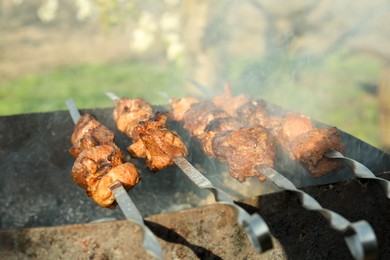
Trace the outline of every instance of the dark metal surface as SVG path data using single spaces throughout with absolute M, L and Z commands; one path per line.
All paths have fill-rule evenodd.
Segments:
M 84 226 L 69 227 L 69 234 L 59 225 L 81 224 L 104 218 L 123 219 L 120 209 L 103 209 L 98 206 L 72 181 L 70 173 L 74 160 L 68 153 L 73 124 L 67 110 L 49 113 L 42 113 L 0 117 L 0 202 L 1 256 L 13 249 L 16 256 L 28 257 L 36 255 L 49 258 L 56 248 L 65 255 L 110 256 L 125 254 L 129 242 L 123 242 L 130 232 L 138 233 L 137 229 L 125 230 L 124 226 L 104 223 L 86 226 L 81 246 L 70 248 L 77 242 L 72 240 Z M 280 258 L 300 259 L 351 258 L 343 242 L 343 237 L 331 230 L 320 214 L 303 210 L 294 194 L 287 192 L 278 192 L 246 200 L 242 205 L 252 213 L 257 212 L 264 218 L 272 233 L 283 247 L 280 251 L 272 250 L 270 259 Z M 299 171 L 299 165 L 282 162 L 277 170 L 291 178 L 297 187 L 312 186 L 304 189 L 325 207 L 339 213 L 351 221 L 366 220 L 372 225 L 377 235 L 381 259 L 390 258 L 390 239 L 388 235 L 390 219 L 390 203 L 377 183 L 355 180 L 350 169 L 346 166 L 340 173 L 333 173 L 325 178 L 315 179 Z M 236 233 L 237 226 L 235 220 L 215 223 L 211 219 L 227 213 L 218 206 L 212 206 L 210 211 L 195 209 L 164 215 L 153 216 L 154 223 L 147 223 L 153 232 L 163 229 L 165 233 L 165 247 L 174 252 L 166 259 L 206 257 L 215 258 L 235 255 L 252 258 L 251 251 L 238 242 L 242 237 Z M 142 181 L 128 192 L 144 217 L 157 214 L 197 207 L 206 203 L 209 192 L 199 189 L 175 167 L 153 174 L 147 170 L 143 160 L 125 159 L 132 162 L 141 170 Z M 275 191 L 265 184 L 239 183 L 229 176 L 224 165 L 205 157 L 193 150 L 188 158 L 215 185 L 238 198 Z M 341 133 L 347 149 L 347 156 L 362 163 L 376 174 L 390 171 L 390 160 L 387 154 L 345 133 Z M 111 118 L 112 108 L 80 111 L 91 112 L 103 123 L 115 131 L 115 125 Z M 106 227 L 115 227 L 112 232 L 123 230 L 123 237 L 111 239 L 107 245 L 96 243 L 103 235 L 115 237 Z M 116 131 L 117 145 L 124 150 L 129 143 L 129 139 Z M 12 229 L 20 227 L 42 227 L 37 234 L 31 229 Z M 134 251 L 131 255 L 142 259 L 143 254 Z M 349 180 L 339 183 L 337 177 Z M 390 178 L 387 173 L 380 176 L 386 179 Z M 315 186 L 321 182 L 333 184 Z M 223 229 L 227 233 L 216 233 Z M 188 145 L 193 142 L 187 139 Z
M 119 219 L 124 219 L 120 209 L 107 209 L 97 206 L 73 181 L 71 177 L 71 170 L 74 160 L 67 151 L 70 146 L 70 137 L 74 126 L 67 110 L 58 112 L 30 114 L 0 117 L 0 228 L 51 226 L 68 224 L 85 223 L 99 219 L 113 217 Z M 134 160 L 127 156 L 126 160 L 131 161 L 141 170 L 141 182 L 129 192 L 134 202 L 144 216 L 183 209 L 201 205 L 208 192 L 200 190 L 185 177 L 178 168 L 173 167 L 154 174 L 148 171 L 143 160 Z M 96 109 L 87 111 L 95 115 L 103 123 L 115 131 L 115 126 L 111 117 L 112 109 Z M 131 142 L 120 133 L 116 132 L 116 142 L 126 155 L 125 149 Z
M 251 213 L 257 212 L 264 217 L 270 228 L 273 238 L 274 249 L 261 254 L 256 254 L 246 237 L 244 231 L 237 225 L 233 209 L 228 206 L 217 204 L 182 211 L 151 216 L 146 218 L 146 223 L 157 236 L 164 250 L 164 259 L 263 259 L 267 260 L 288 259 L 352 259 L 342 235 L 331 229 L 324 218 L 317 212 L 303 210 L 297 196 L 286 191 L 246 199 L 238 203 Z M 8 230 L 0 230 L 0 259 L 147 259 L 147 255 L 141 245 L 142 241 L 141 232 L 137 226 L 128 221 L 115 221 L 102 223 L 41 228 L 23 228 Z M 379 259 L 390 259 L 390 240 L 388 224 L 390 220 L 390 202 L 383 195 L 379 185 L 373 183 L 354 181 L 303 189 L 325 206 L 342 214 L 354 222 L 364 218 L 371 223 L 378 237 L 379 249 Z M 390 174 L 380 176 L 390 180 Z

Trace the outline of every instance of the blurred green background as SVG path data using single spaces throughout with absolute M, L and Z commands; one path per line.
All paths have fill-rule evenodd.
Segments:
M 383 146 L 380 136 L 380 107 L 378 99 L 378 85 L 389 63 L 388 44 L 390 37 L 389 29 L 383 25 L 389 20 L 384 9 L 387 1 L 380 1 L 374 5 L 365 0 L 359 0 L 352 6 L 340 3 L 334 4 L 323 1 L 292 1 L 287 4 L 282 1 L 228 1 L 214 5 L 205 2 L 191 1 L 89 1 L 93 6 L 77 6 L 71 1 L 57 2 L 57 7 L 49 4 L 57 1 L 19 1 L 3 0 L 0 6 L 0 116 L 19 114 L 65 110 L 65 100 L 72 97 L 80 108 L 113 107 L 104 93 L 110 91 L 120 96 L 141 97 L 155 104 L 167 104 L 166 96 L 177 97 L 192 95 L 203 98 L 204 94 L 187 82 L 187 76 L 207 85 L 214 94 L 220 94 L 225 81 L 230 83 L 235 94 L 244 94 L 256 98 L 263 98 L 288 109 L 306 114 L 316 119 L 335 126 L 377 147 Z

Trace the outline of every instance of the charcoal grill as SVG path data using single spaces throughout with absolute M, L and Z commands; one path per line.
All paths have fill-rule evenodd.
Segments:
M 138 228 L 124 219 L 119 209 L 112 210 L 100 208 L 73 183 L 70 173 L 74 160 L 68 153 L 73 124 L 68 111 L 49 112 L 0 117 L 0 164 L 2 169 L 0 187 L 0 258 L 5 259 L 18 259 L 22 257 L 49 258 L 61 257 L 66 258 L 79 257 L 83 258 L 148 257 L 141 245 L 141 233 Z M 217 186 L 232 195 L 240 205 L 252 213 L 257 212 L 265 219 L 274 238 L 274 249 L 262 254 L 256 254 L 243 233 L 235 221 L 233 210 L 227 206 L 210 203 L 210 193 L 195 186 L 174 166 L 155 174 L 148 172 L 143 161 L 126 158 L 141 170 L 142 181 L 128 193 L 145 218 L 148 226 L 160 238 L 166 259 L 179 258 L 222 258 L 295 259 L 352 258 L 341 235 L 332 230 L 320 214 L 302 209 L 297 196 L 287 191 L 280 191 L 267 183 L 254 182 L 238 183 L 228 176 L 225 166 L 212 159 L 203 156 L 194 143 L 181 129 L 178 124 L 172 123 L 171 127 L 184 136 L 190 149 L 189 160 Z M 319 179 L 314 179 L 299 165 L 286 161 L 277 170 L 290 179 L 297 186 L 315 198 L 325 207 L 339 213 L 351 221 L 367 220 L 375 230 L 379 246 L 379 256 L 384 259 L 390 257 L 390 239 L 387 235 L 390 216 L 390 203 L 379 184 L 373 181 L 357 180 L 348 167 Z M 378 176 L 390 180 L 390 156 L 352 136 L 340 131 L 347 150 L 346 156 L 361 162 Z M 114 130 L 115 126 L 111 118 L 112 108 L 80 110 L 93 114 L 104 124 Z M 123 151 L 129 143 L 128 138 L 116 131 L 116 142 Z

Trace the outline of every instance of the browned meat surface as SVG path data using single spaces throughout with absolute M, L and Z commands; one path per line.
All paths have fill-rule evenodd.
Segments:
M 86 133 L 99 126 L 100 122 L 96 120 L 93 116 L 87 113 L 80 117 L 80 118 L 76 124 L 73 133 L 71 137 L 71 144 L 74 145 L 82 138 L 84 137 Z
M 217 118 L 213 119 L 205 128 L 203 133 L 197 136 L 201 144 L 201 147 L 205 153 L 206 154 L 210 156 L 214 156 L 214 154 L 212 150 L 212 139 L 217 135 L 226 131 L 231 130 L 237 130 L 241 127 L 243 126 L 239 120 L 235 118 L 228 116 L 230 117 L 225 117 Z
M 217 109 L 215 105 L 210 101 L 203 101 L 196 103 L 192 104 L 189 110 L 184 114 L 183 123 L 183 127 L 187 130 L 193 135 L 193 131 L 199 124 L 205 115 L 206 115 L 210 112 Z
M 214 97 L 212 101 L 218 108 L 222 109 L 232 116 L 235 117 L 237 116 L 237 109 L 247 102 L 250 102 L 250 98 L 247 97 L 242 95 L 237 96 L 233 96 L 229 85 L 225 85 L 224 92 L 222 95 Z
M 267 129 L 270 120 L 267 109 L 267 105 L 264 101 L 260 100 L 261 101 L 251 101 L 244 104 L 240 107 L 238 108 L 237 113 L 238 117 L 243 121 L 243 123 L 249 126 L 258 126 L 266 127 Z
M 185 98 L 173 99 L 171 100 L 172 112 L 173 119 L 177 121 L 182 121 L 184 118 L 184 114 L 188 111 L 192 104 L 200 102 L 195 98 L 189 97 L 183 97 Z
M 165 127 L 167 115 L 163 114 L 158 114 L 155 118 L 145 122 L 140 122 L 138 126 L 135 129 L 145 148 L 145 154 L 147 166 L 151 171 L 155 172 L 170 166 L 174 164 L 172 160 L 176 157 L 181 156 L 185 157 L 188 154 L 186 146 L 179 136 L 173 131 L 167 130 Z M 131 154 L 136 154 L 137 152 L 134 148 L 135 142 L 128 149 Z
M 228 164 L 230 175 L 240 181 L 245 181 L 246 178 L 256 176 L 261 180 L 264 181 L 265 179 L 257 169 L 258 166 L 273 167 L 275 160 L 275 150 L 271 135 L 263 128 L 257 127 L 255 128 L 240 128 L 239 130 L 223 132 L 215 137 L 212 141 L 212 147 L 214 155 L 222 162 Z
M 300 135 L 312 130 L 314 127 L 309 117 L 296 113 L 291 112 L 286 114 L 282 119 L 280 125 L 271 130 L 271 132 L 280 146 L 282 150 L 286 152 L 286 153 L 292 160 L 296 159 L 293 154 L 291 145 L 293 140 Z
M 197 136 L 198 136 L 204 133 L 204 131 L 208 124 L 215 119 L 220 118 L 226 118 L 231 116 L 226 112 L 224 110 L 216 109 L 217 110 L 208 111 L 210 112 L 206 114 L 198 121 L 196 126 L 194 127 L 192 131 L 192 135 Z
M 136 141 L 139 138 L 133 134 L 133 130 L 137 125 L 139 121 L 146 121 L 153 117 L 153 110 L 150 104 L 144 100 L 140 98 L 131 99 L 129 98 L 120 98 L 116 103 L 116 107 L 113 112 L 113 118 L 116 123 L 118 129 L 134 140 Z
M 138 141 L 132 143 L 127 149 L 131 156 L 135 158 L 145 158 L 146 156 L 146 149 L 144 144 L 142 140 L 140 139 L 136 140 Z
M 287 113 L 283 118 L 280 129 L 281 137 L 282 138 L 287 141 L 290 142 L 295 138 L 314 129 L 314 127 L 309 117 L 296 113 Z
M 339 160 L 331 159 L 324 157 L 325 152 L 331 150 L 335 150 L 344 153 L 345 151 L 341 138 L 336 128 L 327 128 L 325 129 L 317 128 L 310 131 L 300 135 L 293 140 L 291 144 L 293 153 L 296 159 L 302 163 L 311 173 L 315 177 L 319 177 L 331 172 L 335 170 L 341 166 Z
M 69 150 L 70 154 L 74 157 L 77 158 L 77 157 L 82 151 L 93 147 L 104 143 L 113 143 L 114 141 L 114 134 L 111 130 L 106 127 L 102 125 L 98 125 L 98 126 L 92 129 L 85 133 L 85 135 L 79 139 L 78 140 Z
M 126 191 L 135 186 L 140 180 L 140 176 L 136 168 L 133 164 L 129 163 L 124 163 L 110 169 L 106 174 L 102 176 L 100 180 L 94 185 L 91 188 L 92 197 L 96 203 L 102 207 L 112 207 L 115 200 L 115 198 L 111 191 L 110 186 L 112 184 L 117 180 L 121 182 Z
M 88 181 L 92 181 L 96 180 L 109 171 L 111 167 L 114 167 L 122 164 L 123 155 L 119 148 L 112 144 L 105 144 L 96 146 L 86 150 L 82 151 L 76 160 L 73 166 L 72 171 L 72 176 L 75 182 L 81 187 L 87 190 L 87 193 L 90 194 L 88 188 Z

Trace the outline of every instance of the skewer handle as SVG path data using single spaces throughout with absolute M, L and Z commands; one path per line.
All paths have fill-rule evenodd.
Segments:
M 355 175 L 359 178 L 366 179 L 368 179 L 376 181 L 381 185 L 386 194 L 387 198 L 389 198 L 390 200 L 390 183 L 388 180 L 381 178 L 375 176 L 367 167 L 353 159 L 344 156 L 344 155 L 337 151 L 329 151 L 325 153 L 325 157 L 336 159 L 341 159 L 347 161 L 353 170 Z
M 302 191 L 297 189 L 293 183 L 272 168 L 262 168 L 262 173 L 277 186 L 282 189 L 288 190 L 297 193 L 299 196 L 303 207 L 309 210 L 317 211 L 325 217 L 330 222 L 330 226 L 334 229 L 341 232 L 345 235 L 345 240 L 350 252 L 355 259 L 371 259 L 376 257 L 378 246 L 376 236 L 372 228 L 368 222 L 364 221 L 360 221 L 352 223 L 337 213 L 322 207 L 313 197 Z M 348 235 L 350 231 L 352 234 Z
M 173 159 L 174 162 L 187 176 L 192 181 L 200 188 L 205 189 L 209 189 L 213 194 L 217 202 L 229 205 L 236 211 L 236 215 L 238 224 L 242 226 L 244 229 L 250 242 L 251 242 L 254 248 L 258 253 L 263 252 L 273 247 L 271 238 L 268 226 L 262 218 L 258 214 L 254 214 L 250 215 L 243 209 L 234 203 L 234 201 L 223 191 L 213 186 L 211 182 L 202 174 L 190 163 L 183 157 L 177 157 Z
M 115 181 L 110 187 L 111 190 L 115 197 L 116 201 L 127 219 L 135 223 L 140 227 L 144 237 L 143 242 L 143 246 L 148 253 L 157 259 L 163 259 L 163 254 L 162 249 L 157 239 L 150 229 L 145 225 L 142 217 L 139 211 L 122 185 L 119 181 Z

